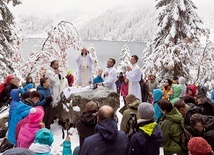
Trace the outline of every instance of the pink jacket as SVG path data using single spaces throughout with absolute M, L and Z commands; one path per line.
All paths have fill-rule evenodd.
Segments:
M 128 84 L 126 84 L 123 82 L 121 86 L 121 94 L 124 98 L 125 97 L 128 95 Z
M 22 126 L 19 132 L 17 140 L 17 147 L 26 148 L 28 149 L 29 147 L 33 142 L 35 138 L 35 135 L 38 130 L 42 128 L 41 124 L 34 124 L 27 122 L 29 123 L 27 123 L 23 125 Z

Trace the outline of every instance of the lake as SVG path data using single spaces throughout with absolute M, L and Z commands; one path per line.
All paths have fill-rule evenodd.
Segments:
M 99 67 L 104 69 L 106 66 L 106 65 L 108 58 L 112 57 L 113 58 L 116 60 L 116 64 L 115 67 L 117 67 L 120 53 L 124 45 L 126 44 L 129 48 L 132 55 L 138 55 L 139 59 L 139 63 L 137 64 L 141 65 L 142 63 L 140 58 L 143 56 L 143 50 L 145 49 L 146 45 L 146 43 L 144 42 L 137 42 L 109 41 L 100 41 L 88 40 L 84 40 L 83 43 L 86 48 L 90 47 L 94 47 L 94 50 L 95 48 L 98 59 L 98 63 Z M 28 38 L 28 39 L 24 41 L 21 45 L 21 48 L 23 52 L 23 56 L 25 60 L 28 58 L 32 49 L 37 43 L 38 39 L 34 38 Z M 80 55 L 80 51 L 75 50 L 71 48 L 69 49 L 68 50 L 68 62 L 69 70 L 70 68 L 73 72 L 77 67 L 77 63 L 76 65 L 75 59 Z

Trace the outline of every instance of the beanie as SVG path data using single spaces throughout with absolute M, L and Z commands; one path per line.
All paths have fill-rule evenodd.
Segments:
M 211 155 L 212 149 L 212 148 L 208 143 L 206 140 L 201 137 L 194 137 L 190 139 L 188 143 L 188 147 L 189 151 L 191 154 L 192 155 Z
M 138 112 L 140 117 L 146 121 L 152 120 L 154 117 L 154 108 L 153 107 L 150 103 L 145 102 L 141 103 L 138 107 Z
M 43 128 L 39 130 L 36 132 L 34 143 L 37 143 L 45 145 L 51 146 L 53 142 L 53 136 L 52 132 L 48 129 L 47 128 Z
M 67 74 L 71 74 L 72 72 L 73 71 L 69 70 L 68 69 Z
M 29 118 L 29 122 L 32 123 L 37 124 L 35 123 L 40 123 L 43 119 L 44 115 L 44 111 L 43 107 L 39 106 L 35 106 L 37 107 L 34 107 L 30 109 Z

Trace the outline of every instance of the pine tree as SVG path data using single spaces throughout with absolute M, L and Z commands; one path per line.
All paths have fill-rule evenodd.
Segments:
M 206 35 L 207 31 L 202 28 L 202 22 L 199 18 L 196 12 L 196 7 L 191 0 L 157 0 L 156 8 L 161 10 L 158 17 L 158 24 L 159 28 L 154 38 L 147 44 L 147 48 L 144 52 L 143 61 L 143 67 L 142 69 L 145 76 L 151 73 L 155 74 L 162 78 L 169 77 L 167 78 L 178 76 L 185 76 L 188 80 L 188 78 L 192 78 L 190 74 L 190 66 L 195 65 L 196 62 L 194 60 L 196 55 L 195 54 L 196 50 L 198 50 L 201 45 L 201 43 L 199 39 L 202 35 Z
M 20 64 L 22 60 L 21 51 L 19 50 L 19 46 L 22 39 L 18 36 L 19 31 L 14 22 L 14 18 L 8 7 L 7 8 L 8 3 L 12 2 L 14 7 L 15 6 L 19 4 L 20 4 L 20 2 L 16 0 L 0 0 L 0 82 L 4 80 L 8 74 L 12 74 L 17 76 L 18 72 L 16 69 Z
M 125 44 L 122 49 L 119 57 L 119 63 L 117 68 L 117 72 L 121 72 L 126 73 L 126 67 L 129 66 L 130 66 L 130 62 L 131 56 L 130 51 L 127 45 Z
M 68 64 L 67 49 L 71 47 L 75 49 L 80 50 L 82 46 L 82 41 L 79 35 L 79 33 L 73 24 L 69 22 L 63 21 L 61 21 L 58 25 L 54 27 L 48 32 L 48 36 L 45 41 L 34 47 L 34 48 L 28 60 L 23 66 L 21 70 L 23 77 L 25 77 L 29 75 L 33 75 L 35 79 L 35 82 L 38 83 L 40 78 L 43 77 L 46 71 L 46 66 L 50 66 L 50 62 L 53 60 L 58 60 L 60 65 L 60 70 L 65 72 L 68 68 Z

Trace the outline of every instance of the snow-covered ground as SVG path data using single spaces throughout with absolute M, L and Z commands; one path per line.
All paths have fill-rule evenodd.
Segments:
M 51 126 L 51 130 L 53 133 L 54 137 L 54 141 L 52 145 L 52 149 L 51 153 L 55 155 L 61 155 L 62 153 L 62 144 L 64 140 L 63 138 L 62 140 L 62 127 L 59 125 L 58 124 L 56 119 L 55 121 Z M 71 133 L 70 137 L 71 141 L 72 151 L 73 151 L 75 147 L 79 145 L 79 138 L 78 133 L 76 129 L 77 128 L 72 128 L 68 131 Z M 118 128 L 120 127 L 120 123 L 122 118 L 122 116 L 119 112 L 119 110 L 124 104 L 123 101 L 122 96 L 120 99 L 120 108 L 119 107 L 116 113 L 118 118 Z M 0 118 L 6 117 L 8 114 L 8 110 L 0 114 Z M 160 148 L 160 155 L 163 155 L 163 150 L 164 149 Z M 65 132 L 65 138 L 66 136 L 66 130 Z

